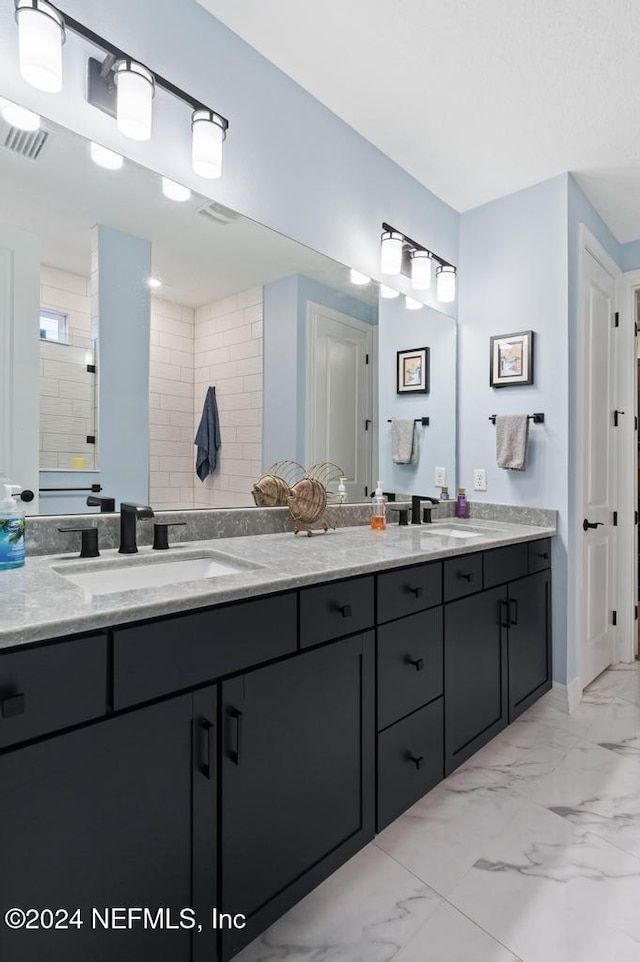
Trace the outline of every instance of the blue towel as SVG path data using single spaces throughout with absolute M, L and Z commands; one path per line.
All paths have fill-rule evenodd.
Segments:
M 205 478 L 215 471 L 217 462 L 217 452 L 221 444 L 220 429 L 215 387 L 208 387 L 201 419 L 194 442 L 198 447 L 196 459 L 196 473 L 203 483 Z

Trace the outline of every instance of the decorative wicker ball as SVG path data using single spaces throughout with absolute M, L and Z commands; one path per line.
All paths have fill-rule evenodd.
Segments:
M 290 494 L 290 489 L 286 482 L 281 478 L 276 476 L 267 474 L 259 478 L 254 484 L 252 488 L 252 492 L 255 504 L 260 507 L 285 506 L 288 504 L 288 498 Z
M 293 519 L 308 524 L 312 524 L 321 518 L 327 505 L 327 497 L 325 488 L 319 481 L 309 478 L 304 478 L 294 484 L 290 491 L 288 499 L 290 512 Z

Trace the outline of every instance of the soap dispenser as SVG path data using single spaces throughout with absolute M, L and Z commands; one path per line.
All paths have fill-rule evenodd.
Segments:
M 0 502 L 0 570 L 21 567 L 25 562 L 25 529 L 26 525 L 24 512 L 14 499 L 13 495 L 18 493 L 22 490 L 19 485 L 3 484 L 3 496 Z
M 382 489 L 381 481 L 379 481 L 375 490 L 372 502 L 371 530 L 385 530 L 387 526 L 386 519 L 386 503 Z

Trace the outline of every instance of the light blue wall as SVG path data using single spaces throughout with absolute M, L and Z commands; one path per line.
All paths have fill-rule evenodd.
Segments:
M 105 495 L 116 497 L 117 501 L 148 502 L 149 482 L 149 386 L 150 294 L 147 282 L 151 268 L 151 242 L 101 225 L 98 229 L 98 308 L 99 312 L 98 367 L 99 392 L 98 451 L 101 484 Z
M 625 272 L 638 269 L 640 268 L 640 240 L 637 240 L 621 245 L 622 264 L 622 268 Z
M 434 467 L 445 467 L 447 484 L 453 498 L 456 484 L 456 324 L 451 319 L 427 307 L 417 311 L 408 311 L 404 305 L 404 298 L 381 299 L 379 305 L 379 474 L 385 491 L 440 496 L 441 490 L 434 485 Z M 396 364 L 398 351 L 422 347 L 430 347 L 430 390 L 428 394 L 397 394 Z M 392 460 L 389 418 L 416 418 L 424 416 L 431 418 L 429 426 L 418 426 L 419 457 L 417 465 L 395 465 Z
M 471 490 L 473 468 L 487 468 L 488 491 L 484 494 L 471 492 L 472 499 L 555 508 L 559 509 L 559 535 L 554 541 L 553 619 L 554 633 L 553 676 L 559 683 L 567 680 L 567 606 L 569 386 L 568 302 L 567 281 L 567 175 L 561 176 L 462 214 L 461 221 L 459 317 L 458 442 L 459 484 Z M 489 386 L 489 337 L 524 330 L 535 331 L 535 383 L 531 386 L 495 389 Z M 495 429 L 488 416 L 498 413 L 529 413 L 544 411 L 546 424 L 531 426 L 529 466 L 525 472 L 502 471 L 496 466 Z

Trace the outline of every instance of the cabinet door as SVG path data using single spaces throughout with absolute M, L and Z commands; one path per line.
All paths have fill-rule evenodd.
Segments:
M 508 585 L 510 620 L 508 649 L 509 669 L 509 718 L 511 722 L 551 687 L 551 635 L 550 612 L 550 573 L 547 569 Z
M 334 643 L 222 683 L 221 822 L 221 901 L 224 913 L 242 913 L 249 919 L 244 931 L 223 932 L 223 958 L 229 958 L 373 837 L 374 819 L 374 709 L 373 632 Z
M 122 962 L 191 962 L 191 930 L 145 929 L 139 919 L 129 927 L 120 912 L 117 929 L 105 930 L 91 912 L 96 908 L 103 919 L 108 908 L 135 907 L 169 910 L 174 924 L 180 909 L 192 905 L 192 695 L 188 695 L 137 712 L 96 723 L 86 728 L 6 753 L 0 757 L 0 914 L 12 907 L 80 910 L 83 927 L 64 930 L 11 931 L 0 925 L 0 957 L 3 962 L 41 962 L 46 959 L 82 962 L 116 959 Z
M 507 691 L 506 630 L 503 624 L 506 618 L 506 588 L 495 588 L 445 606 L 445 772 L 447 775 L 507 725 Z

